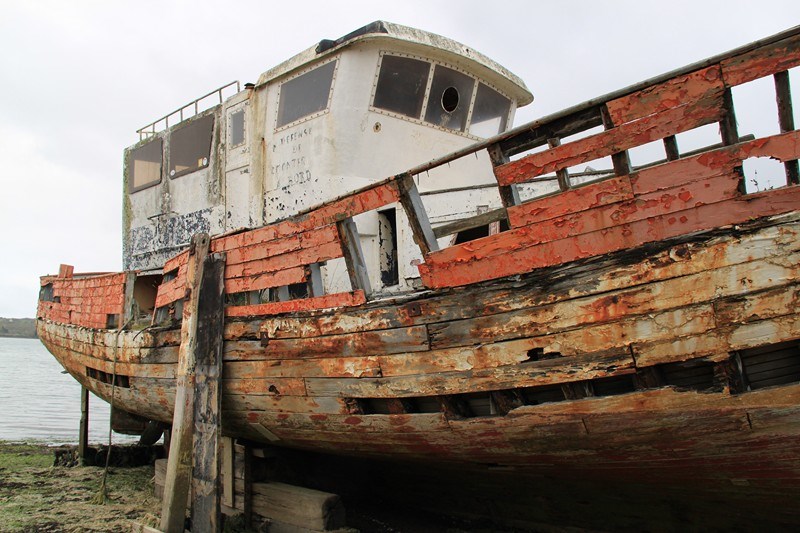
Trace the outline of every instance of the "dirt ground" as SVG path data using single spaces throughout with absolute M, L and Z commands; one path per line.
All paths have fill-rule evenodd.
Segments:
M 49 533 L 76 532 L 109 532 L 131 531 L 135 522 L 156 526 L 161 503 L 153 497 L 153 466 L 126 468 L 111 468 L 106 481 L 106 498 L 102 497 L 101 487 L 103 467 L 55 467 L 53 449 L 43 446 L 0 442 L 0 532 L 45 532 Z

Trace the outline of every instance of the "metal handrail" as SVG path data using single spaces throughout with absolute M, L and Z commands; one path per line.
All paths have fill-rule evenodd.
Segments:
M 199 108 L 198 103 L 206 98 L 218 93 L 220 105 L 223 101 L 222 91 L 236 84 L 237 93 L 241 91 L 239 80 L 235 80 L 204 95 L 165 115 L 143 127 L 136 130 L 141 140 L 157 133 L 156 129 L 156 125 L 162 122 L 165 122 L 164 130 L 169 128 L 169 118 L 176 114 L 180 115 L 180 121 L 184 121 L 184 110 L 193 106 L 194 108 L 194 116 L 199 113 Z M 204 108 L 204 110 L 209 108 Z

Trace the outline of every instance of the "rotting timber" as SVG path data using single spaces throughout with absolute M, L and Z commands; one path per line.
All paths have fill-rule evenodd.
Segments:
M 471 144 L 448 155 L 258 227 L 212 237 L 210 251 L 225 256 L 225 308 L 221 416 L 223 433 L 281 447 L 362 457 L 496 468 L 584 481 L 742 492 L 764 501 L 787 502 L 800 496 L 800 313 L 800 190 L 797 167 L 800 134 L 793 125 L 787 70 L 800 65 L 800 32 L 797 28 Z M 40 339 L 72 375 L 101 398 L 112 397 L 111 378 L 116 375 L 115 406 L 142 417 L 167 423 L 172 421 L 188 252 L 169 257 L 157 277 L 150 326 L 136 327 L 143 304 L 135 297 L 141 272 L 81 276 L 65 265 L 57 276 L 43 276 L 38 327 Z M 417 183 L 419 176 L 478 153 L 489 156 L 502 206 L 457 220 L 433 225 Z M 394 207 L 403 212 L 420 257 L 418 280 L 403 291 L 377 291 L 370 281 L 356 217 Z M 781 134 L 742 141 L 737 131 L 731 88 L 762 77 L 775 77 Z M 786 186 L 749 194 L 743 184 L 742 163 L 758 156 L 780 160 L 785 166 Z M 719 123 L 722 145 L 691 154 L 680 154 L 675 135 Z M 342 257 L 350 286 L 332 293 L 318 280 L 317 266 Z M 668 159 L 642 168 L 631 168 L 627 150 L 662 140 Z M 568 169 L 609 155 L 614 166 L 607 176 L 577 184 Z M 519 199 L 522 187 L 544 181 L 557 185 L 555 193 Z M 279 296 L 254 300 L 254 293 L 267 289 Z M 484 237 L 466 238 L 477 227 L 485 228 Z M 245 90 L 245 98 L 257 99 L 258 87 Z

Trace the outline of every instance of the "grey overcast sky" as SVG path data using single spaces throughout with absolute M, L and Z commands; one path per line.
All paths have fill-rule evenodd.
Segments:
M 336 38 L 372 21 L 382 19 L 448 36 L 488 55 L 524 79 L 537 100 L 517 113 L 517 124 L 800 24 L 800 1 L 763 0 L 581 1 L 441 1 L 433 0 L 373 1 L 181 1 L 0 0 L 0 272 L 0 317 L 34 317 L 39 275 L 56 272 L 60 262 L 74 265 L 77 271 L 115 271 L 121 268 L 122 149 L 138 140 L 134 130 L 187 102 L 232 80 L 256 81 L 261 72 L 324 38 Z M 791 80 L 800 92 L 796 71 Z M 768 101 L 762 111 L 773 113 Z

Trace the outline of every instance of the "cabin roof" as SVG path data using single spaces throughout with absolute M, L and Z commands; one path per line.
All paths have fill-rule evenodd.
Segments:
M 431 49 L 439 55 L 443 53 L 452 57 L 454 61 L 471 70 L 477 75 L 482 75 L 489 81 L 497 83 L 517 101 L 519 106 L 528 105 L 533 99 L 533 95 L 527 88 L 523 80 L 498 63 L 482 54 L 454 40 L 425 31 L 385 21 L 376 21 L 335 40 L 324 40 L 263 73 L 259 78 L 257 86 L 266 84 L 310 63 L 315 62 L 355 44 L 370 40 L 398 41 Z

